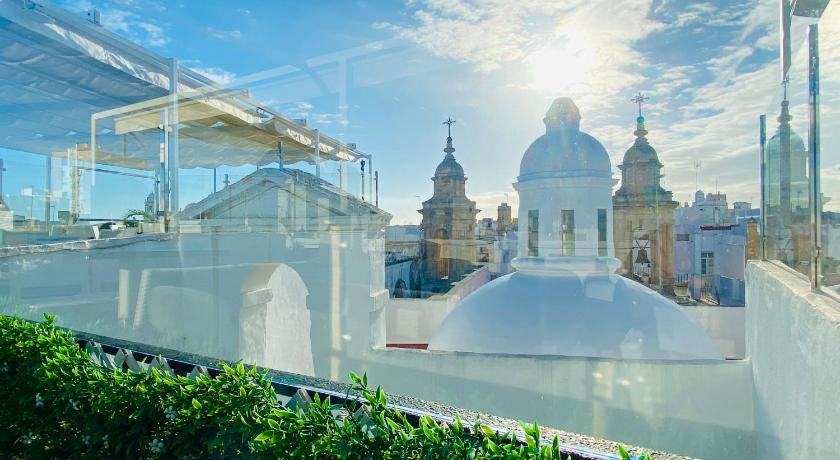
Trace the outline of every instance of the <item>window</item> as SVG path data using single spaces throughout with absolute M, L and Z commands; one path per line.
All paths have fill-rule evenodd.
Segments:
M 527 246 L 528 250 L 528 256 L 532 256 L 535 257 L 539 255 L 539 210 L 528 210 L 528 242 Z
M 701 275 L 714 275 L 714 252 L 707 251 L 703 251 L 701 254 Z
M 565 256 L 571 256 L 575 255 L 575 229 L 574 210 L 561 210 L 561 228 L 562 250 L 562 254 Z
M 598 209 L 597 219 L 598 219 L 597 225 L 598 229 L 598 256 L 607 256 L 607 209 Z

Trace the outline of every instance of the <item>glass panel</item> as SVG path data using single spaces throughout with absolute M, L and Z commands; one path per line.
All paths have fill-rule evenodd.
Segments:
M 766 153 L 766 218 L 764 223 L 766 234 L 766 259 L 778 260 L 806 276 L 810 276 L 812 252 L 809 218 L 808 157 L 807 143 L 809 122 L 808 113 L 808 90 L 807 45 L 801 33 L 805 26 L 801 19 L 795 19 L 794 26 L 800 26 L 794 42 L 791 68 L 779 88 L 775 99 L 768 111 Z
M 791 22 L 793 61 L 780 86 L 778 2 L 472 2 L 409 1 L 231 5 L 211 2 L 197 10 L 150 2 L 58 0 L 58 4 L 0 2 L 0 312 L 37 320 L 55 313 L 59 325 L 100 335 L 339 381 L 356 371 L 392 393 L 701 458 L 760 458 L 777 439 L 761 430 L 783 424 L 763 412 L 747 347 L 763 328 L 746 326 L 747 261 L 756 258 L 760 237 L 767 242 L 767 257 L 809 276 L 814 255 L 809 224 L 807 50 L 803 47 L 805 26 L 817 20 L 795 16 Z M 838 4 L 829 3 L 822 19 L 822 281 L 828 291 L 840 284 L 840 201 L 838 137 Z M 767 113 L 766 172 L 760 177 L 754 120 Z M 91 20 L 81 8 L 100 7 L 102 22 Z M 760 179 L 766 196 L 759 213 Z
M 821 193 L 819 204 L 821 208 L 821 283 L 826 291 L 837 295 L 840 284 L 840 181 L 837 176 L 840 172 L 840 152 L 837 147 L 840 143 L 840 115 L 835 109 L 840 106 L 840 78 L 835 71 L 840 63 L 840 46 L 838 35 L 840 31 L 840 4 L 830 2 L 819 22 L 819 38 L 820 76 L 819 87 L 820 107 L 820 169 L 819 173 Z

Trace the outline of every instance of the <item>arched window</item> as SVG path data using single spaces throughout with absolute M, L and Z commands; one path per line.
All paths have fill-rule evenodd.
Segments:
M 392 298 L 402 298 L 406 297 L 406 284 L 402 279 L 398 279 L 396 283 L 394 288 Z

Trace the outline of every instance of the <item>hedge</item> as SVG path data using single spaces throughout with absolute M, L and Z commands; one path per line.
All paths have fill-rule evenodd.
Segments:
M 91 458 L 225 458 L 416 459 L 442 458 L 509 459 L 561 459 L 558 441 L 541 446 L 539 426 L 522 424 L 527 443 L 517 442 L 514 434 L 500 435 L 482 424 L 466 429 L 458 419 L 449 426 L 424 417 L 412 425 L 401 412 L 389 408 L 383 390 L 368 388 L 367 377 L 351 374 L 352 388 L 364 401 L 332 404 L 329 399 L 296 399 L 282 405 L 265 374 L 241 365 L 222 364 L 223 372 L 212 378 L 202 373 L 184 377 L 151 365 L 146 371 L 106 368 L 75 342 L 71 333 L 55 328 L 52 316 L 40 324 L 0 315 L 0 446 L 4 454 L 16 459 Z M 621 457 L 629 458 L 622 448 Z

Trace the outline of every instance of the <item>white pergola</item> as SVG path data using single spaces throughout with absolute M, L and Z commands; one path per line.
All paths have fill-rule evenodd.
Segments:
M 0 147 L 44 155 L 47 163 L 47 189 L 53 157 L 88 163 L 94 172 L 109 172 L 99 166 L 109 166 L 153 173 L 160 183 L 160 207 L 166 219 L 174 224 L 178 208 L 178 170 L 185 168 L 215 168 L 222 166 L 289 164 L 302 161 L 315 165 L 315 175 L 320 176 L 322 161 L 339 162 L 339 187 L 344 188 L 343 166 L 345 162 L 368 162 L 368 171 L 372 171 L 372 156 L 307 126 L 304 122 L 292 120 L 252 99 L 246 89 L 227 89 L 196 72 L 106 30 L 94 22 L 40 2 L 22 0 L 0 2 L 0 117 Z M 368 174 L 369 191 L 373 192 L 373 174 Z

